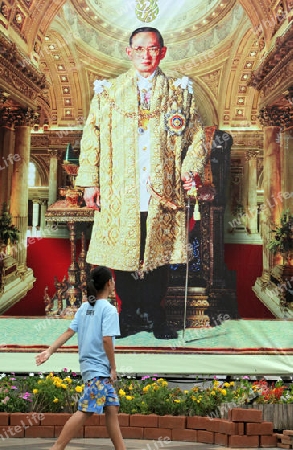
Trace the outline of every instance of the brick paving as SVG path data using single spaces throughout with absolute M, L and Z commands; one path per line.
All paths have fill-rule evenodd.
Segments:
M 125 442 L 127 450 L 160 450 L 164 449 L 177 450 L 221 450 L 227 448 L 216 445 L 205 444 L 194 442 L 161 442 L 157 440 L 146 440 L 126 439 Z M 55 441 L 55 439 L 35 438 L 31 439 L 23 438 L 8 438 L 10 439 L 0 440 L 0 448 L 7 450 L 49 450 Z M 113 450 L 113 445 L 109 439 L 75 439 L 67 446 L 66 450 L 94 450 Z M 274 448 L 262 448 L 262 450 L 278 450 Z

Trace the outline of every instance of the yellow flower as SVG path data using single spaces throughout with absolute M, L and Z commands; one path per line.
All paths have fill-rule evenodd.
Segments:
M 223 384 L 223 387 L 230 387 L 230 383 L 226 382 Z
M 126 394 L 124 390 L 120 388 L 118 394 L 122 397 L 124 397 Z
M 218 380 L 214 380 L 214 383 L 213 383 L 215 387 L 219 386 L 219 381 Z
M 188 390 L 184 390 L 184 394 L 188 394 L 190 392 Z
M 167 386 L 168 386 L 168 382 L 162 378 L 159 378 L 157 381 L 157 383 L 164 387 Z
M 214 396 L 216 395 L 216 393 L 213 389 L 213 392 L 212 390 L 210 394 Z
M 67 385 L 65 383 L 61 383 L 60 387 L 61 385 L 61 388 L 66 389 L 67 389 Z
M 81 393 L 83 390 L 81 386 L 77 386 L 76 385 L 75 390 L 77 393 Z
M 222 395 L 226 396 L 227 391 L 225 390 L 227 389 L 222 389 L 221 391 Z
M 126 396 L 126 400 L 130 401 L 131 400 L 135 397 L 128 395 Z
M 65 381 L 69 384 L 71 384 L 72 383 L 72 379 L 71 378 L 67 376 L 64 380 Z
M 37 394 L 38 393 L 38 389 L 33 389 L 33 394 Z
M 143 389 L 143 392 L 148 392 L 148 391 L 150 387 L 150 385 L 146 385 Z
M 234 380 L 233 382 L 232 380 L 230 383 L 230 386 L 234 386 L 235 384 Z
M 59 401 L 59 399 L 55 397 L 53 401 L 53 403 L 58 403 Z
M 43 382 L 43 380 L 38 380 L 37 384 L 42 384 Z
M 130 391 L 133 390 L 133 387 L 131 383 L 128 388 Z

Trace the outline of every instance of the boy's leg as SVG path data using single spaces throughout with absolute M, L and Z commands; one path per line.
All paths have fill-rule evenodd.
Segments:
M 88 412 L 76 411 L 70 418 L 66 423 L 63 428 L 60 435 L 55 443 L 51 449 L 52 450 L 65 450 L 66 446 L 74 436 L 77 430 L 83 426 L 87 419 L 94 413 Z
M 122 436 L 119 424 L 118 417 L 118 406 L 106 406 L 105 409 L 105 413 L 106 425 L 109 436 L 114 446 L 115 450 L 126 450 L 126 449 Z

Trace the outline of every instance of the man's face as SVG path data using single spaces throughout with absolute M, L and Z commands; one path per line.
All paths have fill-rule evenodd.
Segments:
M 160 62 L 165 56 L 167 49 L 166 47 L 160 47 L 159 40 L 155 32 L 141 32 L 133 37 L 132 42 L 132 47 L 127 47 L 126 51 L 129 58 L 132 62 L 135 68 L 142 76 L 147 77 L 153 73 L 158 66 Z

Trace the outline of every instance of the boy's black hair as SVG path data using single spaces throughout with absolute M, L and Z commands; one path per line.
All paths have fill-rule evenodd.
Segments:
M 103 290 L 107 282 L 113 277 L 111 271 L 108 267 L 104 266 L 98 266 L 95 268 L 90 272 L 90 276 L 88 281 L 87 282 L 87 295 L 88 301 L 90 305 L 94 305 L 96 300 L 96 293 Z

